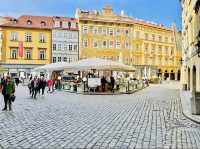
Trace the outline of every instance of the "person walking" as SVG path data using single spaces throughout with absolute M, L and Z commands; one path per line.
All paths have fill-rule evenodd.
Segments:
M 38 88 L 38 82 L 37 77 L 33 77 L 35 78 L 31 81 L 32 94 L 32 98 L 35 98 L 36 99 Z
M 115 80 L 113 76 L 111 76 L 110 79 L 111 87 L 111 91 L 114 92 Z
M 2 79 L 1 77 L 1 89 L 4 100 L 4 109 L 3 107 L 2 111 L 7 110 L 7 104 L 6 93 L 6 89 L 7 79 L 4 75 Z
M 101 80 L 102 92 L 105 92 L 105 87 L 107 82 L 105 77 L 103 76 Z
M 52 91 L 53 81 L 54 80 L 50 79 L 47 81 L 48 91 L 46 92 L 51 93 Z
M 40 82 L 42 91 L 42 95 L 44 95 L 45 88 L 47 84 L 46 80 L 44 78 L 43 76 Z
M 10 76 L 7 76 L 7 78 L 4 84 L 3 89 L 4 87 L 4 91 L 5 99 L 4 97 L 5 106 L 3 110 L 3 111 L 6 110 L 7 110 L 7 104 L 9 107 L 10 112 L 12 109 L 12 99 L 11 99 L 13 95 L 14 97 L 15 89 L 15 85 L 13 81 L 12 81 Z

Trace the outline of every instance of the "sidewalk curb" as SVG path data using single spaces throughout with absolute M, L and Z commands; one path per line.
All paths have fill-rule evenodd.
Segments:
M 182 114 L 188 119 L 198 124 L 200 124 L 200 120 L 196 120 L 192 115 L 193 114 L 188 114 L 185 110 L 184 108 L 183 101 L 184 100 L 181 95 L 181 89 L 179 92 L 180 96 L 181 106 L 182 110 Z

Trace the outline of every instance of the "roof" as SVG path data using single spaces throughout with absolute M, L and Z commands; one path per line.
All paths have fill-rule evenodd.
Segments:
M 9 22 L 2 25 L 0 26 L 7 27 L 13 27 L 26 28 L 30 28 L 47 29 L 51 29 L 53 26 L 53 22 L 52 17 L 46 16 L 34 16 L 28 15 L 24 15 L 17 18 L 11 18 Z
M 172 31 L 172 29 L 160 24 L 155 23 L 146 21 L 139 19 L 134 18 L 124 15 L 111 14 L 113 15 L 111 16 L 107 16 L 103 15 L 100 11 L 91 11 L 79 10 L 79 20 L 89 21 L 106 22 L 113 23 L 111 22 L 117 23 L 134 24 L 138 24 L 146 26 L 153 27 L 159 29 L 170 31 Z
M 54 15 L 53 20 L 55 24 L 55 21 L 59 21 L 66 22 L 75 23 L 75 26 L 73 29 L 72 25 L 70 28 L 68 27 L 63 26 L 63 25 L 60 27 L 54 27 L 52 28 L 61 29 L 65 29 L 69 30 L 78 31 L 78 25 L 76 25 L 78 23 L 78 19 L 74 18 L 64 17 L 59 16 L 55 16 Z
M 60 21 L 65 22 L 63 21 L 74 23 L 78 23 L 78 20 L 74 18 L 63 17 L 57 16 L 36 16 L 28 15 L 24 15 L 17 18 L 11 17 L 5 17 L 5 18 L 10 21 L 6 23 L 1 25 L 0 26 L 7 27 L 27 28 L 42 29 L 51 29 L 55 28 L 54 25 L 55 21 Z M 59 27 L 59 29 L 64 29 L 77 31 L 78 30 L 78 26 L 76 24 L 76 27 L 72 28 Z

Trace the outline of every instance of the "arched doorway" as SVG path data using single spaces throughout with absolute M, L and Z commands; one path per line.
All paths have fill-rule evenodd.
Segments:
M 197 67 L 193 66 L 192 73 L 192 90 L 195 91 L 196 91 L 196 68 Z
M 190 68 L 188 66 L 188 77 L 187 82 L 188 86 L 188 90 L 190 90 Z
M 177 80 L 180 81 L 181 74 L 179 69 L 177 75 Z
M 168 80 L 167 79 L 169 76 L 169 74 L 167 70 L 165 70 L 164 76 L 164 80 Z
M 175 80 L 175 74 L 172 69 L 170 75 L 170 80 Z
M 162 78 L 162 71 L 163 70 L 159 69 L 158 70 L 157 76 L 160 78 Z

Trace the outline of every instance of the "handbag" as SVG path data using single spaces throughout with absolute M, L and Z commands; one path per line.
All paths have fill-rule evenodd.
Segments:
M 16 96 L 15 95 L 11 95 L 10 99 L 13 103 L 15 100 Z

